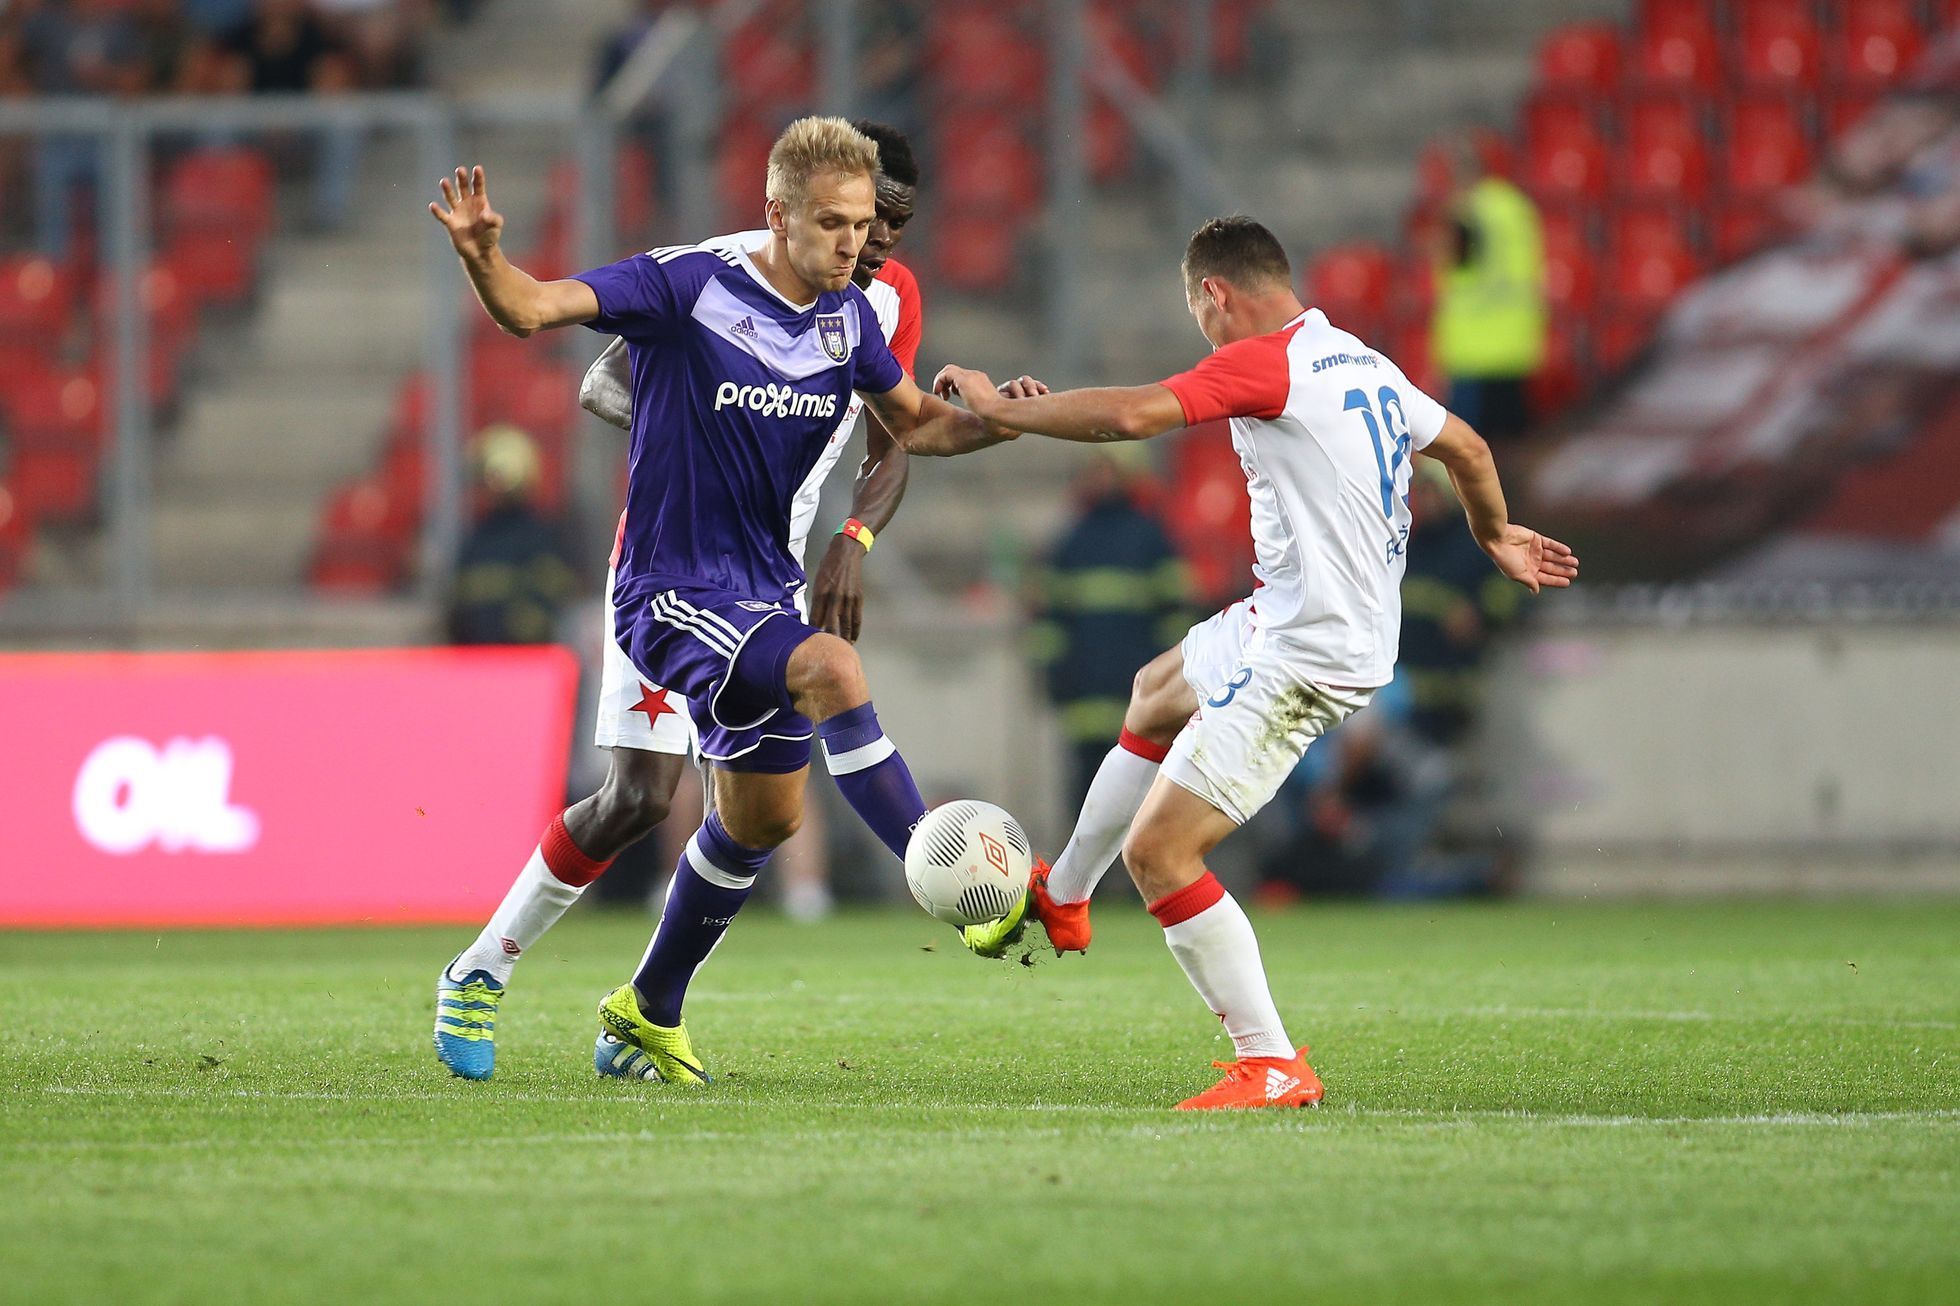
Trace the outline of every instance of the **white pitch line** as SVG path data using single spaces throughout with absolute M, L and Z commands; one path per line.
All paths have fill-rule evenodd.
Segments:
M 1758 1113 L 1703 1116 L 1643 1116 L 1623 1114 L 1549 1113 L 1500 1109 L 1436 1110 L 1364 1107 L 1350 1104 L 1300 1113 L 1302 1118 L 1395 1126 L 1420 1126 L 1508 1123 L 1552 1127 L 1641 1127 L 1734 1126 L 1745 1127 L 1853 1127 L 1887 1123 L 1960 1124 L 1960 1108 L 1926 1110 Z M 372 1104 L 402 1101 L 458 1101 L 467 1090 L 448 1091 L 420 1090 L 387 1093 L 241 1089 L 208 1091 L 161 1087 L 104 1087 L 55 1085 L 43 1087 L 44 1094 L 114 1098 L 167 1098 L 183 1100 L 344 1101 Z M 1148 1117 L 1166 1115 L 1168 1108 L 1074 1103 L 1007 1105 L 950 1103 L 836 1101 L 804 1104 L 820 1111 L 967 1113 L 1001 1116 L 1058 1113 Z M 649 1087 L 647 1108 L 771 1109 L 773 1104 L 748 1102 L 689 1090 L 686 1094 Z M 515 1102 L 589 1106 L 607 1101 L 600 1096 L 481 1089 L 489 1102 Z M 1207 1122 L 1183 1117 L 1165 1124 L 1202 1125 Z M 621 1096 L 637 1090 L 621 1085 Z
M 1574 1019 L 1648 1021 L 1678 1023 L 1781 1023 L 1799 1027 L 1815 1025 L 1960 1031 L 1960 1022 L 1931 1019 L 1904 1019 L 1830 1014 L 1725 1012 L 1690 1010 L 1636 1010 L 1497 1005 L 1446 1007 L 1415 1004 L 1349 1004 L 1289 1001 L 1285 1005 L 1291 1010 L 1337 1015 L 1356 1014 L 1430 1018 L 1454 1016 L 1475 1019 Z M 784 994 L 739 991 L 718 993 L 705 990 L 689 997 L 700 1005 L 785 1002 Z M 811 991 L 804 998 L 815 1006 L 850 1006 L 865 1003 L 883 1003 L 883 999 L 854 994 Z M 970 1005 L 970 999 L 963 995 L 909 994 L 908 1003 L 936 1006 Z

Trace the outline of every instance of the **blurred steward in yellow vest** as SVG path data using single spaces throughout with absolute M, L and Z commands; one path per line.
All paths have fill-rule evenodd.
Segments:
M 1530 423 L 1526 382 L 1543 362 L 1547 324 L 1542 236 L 1537 208 L 1521 190 L 1498 174 L 1489 152 L 1464 147 L 1453 156 L 1459 188 L 1441 239 L 1432 345 L 1436 366 L 1449 382 L 1447 407 L 1486 437 L 1505 438 L 1522 434 Z

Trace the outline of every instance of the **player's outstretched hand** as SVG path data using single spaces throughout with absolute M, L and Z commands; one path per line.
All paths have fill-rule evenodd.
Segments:
M 1544 587 L 1562 588 L 1570 586 L 1579 573 L 1579 560 L 1568 546 L 1523 526 L 1511 524 L 1506 526 L 1500 540 L 1486 546 L 1486 551 L 1503 574 L 1536 594 Z
M 498 246 L 505 219 L 490 207 L 484 168 L 477 166 L 470 169 L 458 168 L 452 177 L 445 177 L 439 182 L 443 203 L 430 202 L 429 209 L 433 216 L 444 225 L 458 254 L 467 259 L 478 260 L 486 258 Z
M 1016 379 L 1001 383 L 997 388 L 997 393 L 1005 398 L 1030 398 L 1049 393 L 1049 386 L 1038 380 L 1024 374 Z
M 934 381 L 934 394 L 949 401 L 957 398 L 964 400 L 969 410 L 982 415 L 997 391 L 994 384 L 984 372 L 949 364 L 941 369 Z

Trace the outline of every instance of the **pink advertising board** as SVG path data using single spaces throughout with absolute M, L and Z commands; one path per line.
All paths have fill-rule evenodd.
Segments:
M 0 927 L 376 924 L 476 920 L 492 909 L 562 799 L 577 674 L 575 659 L 560 648 L 308 652 L 52 654 L 0 655 Z

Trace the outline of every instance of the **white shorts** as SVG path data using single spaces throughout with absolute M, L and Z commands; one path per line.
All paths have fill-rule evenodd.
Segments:
M 1174 740 L 1161 772 L 1241 825 L 1270 801 L 1312 743 L 1369 702 L 1375 690 L 1337 688 L 1316 683 L 1293 668 L 1297 660 L 1253 622 L 1247 602 L 1238 603 L 1190 629 L 1181 644 L 1184 677 L 1198 695 L 1200 707 Z
M 616 575 L 609 568 L 605 593 L 609 600 L 604 613 L 601 674 L 596 716 L 595 743 L 600 748 L 627 747 L 651 752 L 685 755 L 696 749 L 695 729 L 685 696 L 646 680 L 616 640 L 610 602 Z M 807 617 L 808 601 L 806 589 L 796 595 L 797 608 Z

